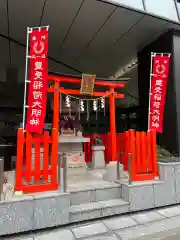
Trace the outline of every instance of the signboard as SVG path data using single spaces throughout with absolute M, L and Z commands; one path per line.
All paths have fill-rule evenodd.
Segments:
M 96 76 L 94 75 L 86 74 L 82 74 L 81 87 L 81 91 L 80 89 L 81 94 L 87 94 L 92 95 L 94 90 L 94 84 Z
M 41 28 L 39 29 L 34 29 L 29 33 L 30 43 L 30 60 L 29 79 L 30 81 L 28 89 L 28 108 L 27 113 L 26 130 L 30 132 L 41 134 L 44 127 L 44 123 L 46 112 L 47 93 L 48 87 L 48 61 L 47 57 L 48 51 L 48 28 Z
M 170 59 L 170 55 L 165 55 L 161 54 L 163 55 L 152 56 L 152 70 L 150 84 L 149 106 L 149 123 L 148 130 L 150 131 L 154 131 L 162 133 L 163 125 L 164 106 L 165 104 L 166 92 L 168 76 L 169 67 Z

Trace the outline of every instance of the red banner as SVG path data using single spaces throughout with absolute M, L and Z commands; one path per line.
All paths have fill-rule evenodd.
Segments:
M 165 55 L 160 55 L 158 56 L 154 56 L 153 59 L 152 63 L 153 61 L 152 75 L 150 85 L 150 91 L 149 118 L 149 128 L 148 130 L 152 131 L 161 132 L 162 134 L 163 124 L 164 107 L 165 103 L 168 75 L 170 59 L 170 56 Z
M 47 93 L 48 87 L 48 61 L 47 57 L 48 49 L 48 30 L 44 28 L 42 29 L 34 30 L 33 28 L 30 34 L 30 62 L 29 79 L 30 81 L 28 89 L 28 106 L 27 115 L 26 130 L 30 132 L 41 134 L 44 127 L 44 123 L 46 112 Z

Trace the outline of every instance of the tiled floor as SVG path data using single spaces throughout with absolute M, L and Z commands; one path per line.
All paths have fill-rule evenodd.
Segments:
M 16 237 L 0 238 L 4 240 L 8 239 L 9 240 L 48 240 L 50 239 L 55 240 L 59 240 L 63 239 L 68 240 L 118 240 L 161 240 L 180 240 L 180 205 L 176 206 L 160 209 L 141 213 L 136 213 L 129 215 L 110 217 L 102 220 L 90 222 L 68 226 L 65 228 L 58 228 L 40 232 L 28 235 L 28 234 Z

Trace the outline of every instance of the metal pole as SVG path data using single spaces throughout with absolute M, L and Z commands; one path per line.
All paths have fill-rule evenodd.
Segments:
M 149 106 L 148 110 L 149 108 L 148 112 L 149 116 L 148 117 L 148 132 L 150 128 L 150 114 L 151 116 L 150 109 L 151 95 L 151 80 L 152 74 L 153 62 L 153 58 L 156 54 L 155 55 L 152 51 L 151 54 L 151 58 L 150 73 L 150 79 L 149 83 L 150 81 L 149 94 Z
M 26 100 L 27 86 L 28 78 L 27 80 L 28 68 L 28 59 L 29 43 L 29 27 L 27 27 L 27 35 L 26 50 L 26 59 L 25 74 L 25 81 L 24 92 L 24 96 L 23 111 L 23 130 L 25 129 L 25 125 L 26 109 Z
M 120 155 L 118 151 L 117 154 L 117 180 L 120 181 L 120 164 L 119 160 L 121 159 L 119 159 Z
M 62 162 L 61 157 L 62 159 L 61 153 L 58 152 L 58 175 L 57 173 L 58 177 L 58 180 L 59 190 L 61 190 L 61 160 Z
M 63 153 L 63 160 L 62 158 L 63 162 L 63 180 L 64 186 L 63 187 L 65 193 L 67 190 L 67 158 L 66 153 Z
M 2 157 L 0 157 L 0 201 L 4 200 L 3 188 L 4 180 L 4 158 Z
M 32 27 L 29 29 L 39 29 L 46 28 L 48 31 L 49 27 L 47 24 L 47 26 L 42 26 L 36 27 Z
M 63 192 L 66 192 L 67 190 L 67 166 L 66 159 L 67 161 L 66 153 L 60 153 L 59 156 L 58 161 L 59 159 L 58 164 L 59 164 L 58 171 L 58 176 L 59 190 Z
M 145 11 L 147 11 L 147 7 L 145 1 L 146 0 L 141 1 L 143 2 L 143 6 Z
M 129 179 L 129 184 L 132 184 L 132 168 L 131 157 L 131 153 L 128 153 L 128 165 Z
M 174 0 L 174 2 L 177 14 L 179 21 L 180 19 L 180 14 L 178 6 L 177 0 Z
M 117 161 L 117 179 L 119 182 L 120 178 L 120 172 L 119 174 L 120 169 L 119 165 L 119 161 Z

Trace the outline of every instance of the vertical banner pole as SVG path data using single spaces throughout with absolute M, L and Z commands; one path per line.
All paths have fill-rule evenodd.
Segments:
M 25 79 L 24 92 L 24 96 L 23 111 L 23 132 L 25 128 L 25 124 L 26 110 L 26 106 L 27 108 L 26 103 L 27 87 L 27 83 L 28 67 L 28 60 L 29 44 L 29 29 L 31 28 L 27 27 L 27 36 L 26 51 L 26 58 L 25 73 Z
M 149 101 L 148 116 L 148 132 L 150 129 L 150 114 L 151 114 L 150 110 L 151 96 L 151 80 L 152 76 L 153 62 L 154 53 L 152 51 L 151 53 L 151 57 L 150 72 L 150 77 L 149 84 L 150 82 L 149 91 Z

